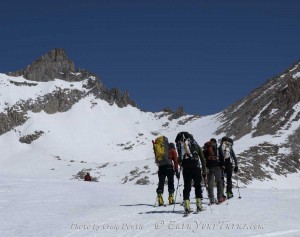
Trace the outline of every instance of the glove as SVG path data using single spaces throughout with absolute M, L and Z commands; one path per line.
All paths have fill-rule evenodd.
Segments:
M 180 178 L 180 173 L 177 171 L 175 171 L 176 178 L 179 180 Z
M 235 166 L 234 169 L 234 173 L 237 173 L 238 171 L 238 166 Z

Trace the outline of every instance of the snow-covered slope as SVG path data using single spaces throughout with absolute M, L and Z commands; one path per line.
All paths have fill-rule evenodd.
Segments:
M 73 63 L 67 57 L 63 50 L 57 49 L 42 57 L 25 69 L 9 75 L 0 74 L 0 142 L 2 149 L 2 156 L 0 160 L 0 172 L 6 175 L 21 175 L 25 177 L 48 177 L 60 179 L 80 179 L 84 171 L 90 171 L 95 179 L 118 183 L 134 183 L 153 184 L 157 180 L 151 140 L 160 135 L 166 135 L 172 142 L 179 131 L 187 131 L 193 134 L 200 146 L 212 137 L 219 139 L 226 134 L 235 138 L 235 149 L 240 161 L 240 180 L 247 185 L 254 180 L 270 180 L 299 171 L 299 150 L 300 105 L 298 93 L 299 62 L 283 74 L 272 79 L 243 99 L 224 111 L 214 115 L 201 117 L 189 115 L 172 116 L 168 111 L 158 113 L 144 112 L 135 107 L 127 95 L 121 96 L 118 90 L 107 90 L 97 76 L 86 71 L 76 71 Z M 268 119 L 275 121 L 273 130 L 265 124 Z M 285 103 L 282 98 L 289 104 L 282 109 L 280 105 Z M 276 114 L 284 116 L 276 119 Z M 276 125 L 281 121 L 281 126 Z
M 0 235 L 7 237 L 37 237 L 41 236 L 52 237 L 69 237 L 128 236 L 206 236 L 217 237 L 221 236 L 228 237 L 269 237 L 273 236 L 288 237 L 296 237 L 300 236 L 299 218 L 300 208 L 297 204 L 300 197 L 300 190 L 283 190 L 241 189 L 242 199 L 233 198 L 223 204 L 210 207 L 205 204 L 207 200 L 203 200 L 206 210 L 198 214 L 191 214 L 187 217 L 183 217 L 183 208 L 179 204 L 163 207 L 154 207 L 155 201 L 155 189 L 151 186 L 112 184 L 91 182 L 81 182 L 41 179 L 8 178 L 0 175 Z M 193 193 L 190 198 L 194 209 L 195 201 Z M 178 194 L 177 198 L 178 202 L 182 202 L 182 197 Z
M 257 179 L 261 180 L 270 179 L 283 175 L 299 172 L 300 166 L 299 155 L 300 147 L 300 81 L 298 77 L 300 70 L 300 61 L 284 72 L 269 80 L 260 87 L 222 112 L 219 118 L 222 124 L 215 133 L 223 133 L 236 139 L 235 149 L 239 155 L 241 167 L 244 167 L 240 175 L 243 181 L 247 183 L 250 180 Z
M 76 71 L 72 62 L 68 60 L 63 50 L 54 50 L 39 59 L 25 69 L 8 75 L 0 73 L 0 144 L 1 148 L 0 165 L 0 236 L 172 236 L 198 236 L 202 234 L 210 236 L 300 236 L 300 229 L 298 225 L 300 211 L 297 202 L 300 196 L 299 168 L 300 136 L 299 63 L 283 74 L 270 80 L 252 93 L 227 109 L 217 114 L 202 117 L 167 111 L 155 113 L 140 111 L 126 92 L 123 96 L 118 89 L 107 90 L 98 77 L 86 71 Z M 151 140 L 160 135 L 166 135 L 172 143 L 179 131 L 187 131 L 193 134 L 197 142 L 201 145 L 212 137 L 219 139 L 228 134 L 235 139 L 234 148 L 239 160 L 240 172 L 233 176 L 235 198 L 224 204 L 210 208 L 204 203 L 206 210 L 198 215 L 191 215 L 186 218 L 182 217 L 182 207 L 178 203 L 173 211 L 174 206 L 154 207 L 156 197 L 157 169 L 154 160 Z M 95 182 L 80 182 L 86 172 L 90 172 Z M 177 201 L 182 202 L 182 178 L 178 185 Z M 243 199 L 237 199 L 239 190 Z M 244 188 L 237 189 L 237 183 Z
M 193 116 L 184 116 L 178 119 L 170 121 L 164 112 L 157 113 L 143 112 L 135 107 L 129 106 L 121 108 L 115 104 L 111 105 L 102 99 L 97 98 L 86 89 L 87 80 L 76 82 L 69 82 L 57 79 L 46 82 L 33 82 L 29 81 L 22 77 L 12 77 L 0 73 L 1 106 L 1 111 L 5 114 L 11 108 L 23 113 L 27 121 L 3 134 L 0 138 L 2 146 L 1 172 L 7 174 L 38 175 L 48 175 L 63 178 L 70 178 L 82 169 L 95 167 L 102 163 L 119 163 L 131 161 L 136 164 L 147 159 L 153 160 L 152 139 L 161 134 L 168 136 L 170 141 L 174 141 L 176 135 L 179 131 L 184 130 L 192 132 L 200 144 L 210 137 L 219 124 L 213 115 L 199 119 L 193 120 Z M 62 90 L 68 92 L 75 90 L 82 92 L 84 96 L 67 111 L 50 114 L 43 110 L 36 112 L 29 110 L 24 113 L 24 103 L 34 104 L 46 94 L 54 94 L 56 90 Z M 20 142 L 20 138 L 33 135 L 37 132 L 42 132 L 40 137 L 29 144 Z M 185 122 L 191 118 L 191 122 Z

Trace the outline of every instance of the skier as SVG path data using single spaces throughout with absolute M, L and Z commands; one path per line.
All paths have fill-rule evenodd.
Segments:
M 231 138 L 227 137 L 223 137 L 221 141 L 221 143 L 219 147 L 219 151 L 220 159 L 224 159 L 224 164 L 223 168 L 226 175 L 226 180 L 227 184 L 226 187 L 226 191 L 227 197 L 228 199 L 233 197 L 232 188 L 232 176 L 233 170 L 236 174 L 238 171 L 238 165 L 236 156 L 232 147 L 233 145 L 233 141 Z M 234 170 L 233 167 L 233 162 L 234 164 Z M 225 186 L 225 184 L 222 185 Z
M 177 134 L 175 141 L 179 157 L 180 164 L 183 169 L 184 189 L 183 191 L 184 207 L 185 212 L 187 213 L 191 212 L 190 205 L 190 195 L 192 180 L 194 183 L 195 192 L 196 200 L 196 205 L 197 211 L 202 211 L 202 205 L 201 198 L 202 194 L 201 185 L 201 176 L 200 161 L 201 159 L 202 171 L 203 176 L 206 176 L 206 166 L 204 157 L 203 152 L 201 148 L 194 139 L 192 135 L 186 132 L 181 132 Z
M 84 181 L 91 181 L 91 177 L 89 173 L 87 173 L 84 177 Z
M 223 197 L 222 170 L 222 168 L 220 167 L 224 166 L 224 161 L 223 157 L 219 157 L 218 147 L 217 146 L 217 142 L 215 138 L 211 138 L 210 141 L 205 143 L 204 146 L 204 155 L 206 160 L 206 164 L 208 169 L 208 176 L 207 174 L 208 181 L 208 197 L 209 195 L 210 204 L 217 204 L 221 203 L 226 200 Z M 217 188 L 217 201 L 214 197 L 214 181 L 216 182 Z
M 159 181 L 157 191 L 156 189 L 158 201 L 159 206 L 165 205 L 164 204 L 163 196 L 164 188 L 164 187 L 166 176 L 168 180 L 169 204 L 174 204 L 174 172 L 179 180 L 180 173 L 179 175 L 178 168 L 178 159 L 174 143 L 168 143 L 168 141 L 166 137 L 162 136 L 153 141 L 155 155 L 158 156 L 159 151 L 158 150 L 157 145 L 159 148 L 160 141 L 167 143 L 166 146 L 166 151 L 162 151 L 167 153 L 167 154 L 160 159 L 159 158 L 158 160 L 156 156 L 156 163 L 158 166 L 158 175 Z

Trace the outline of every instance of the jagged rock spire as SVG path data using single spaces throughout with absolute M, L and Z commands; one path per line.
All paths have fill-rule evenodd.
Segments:
M 124 107 L 128 105 L 136 106 L 135 102 L 129 98 L 129 94 L 126 90 L 124 94 L 118 88 L 107 89 L 103 84 L 98 76 L 86 70 L 81 69 L 76 71 L 73 61 L 69 60 L 65 50 L 61 48 L 57 48 L 50 51 L 36 60 L 31 64 L 24 69 L 12 73 L 8 73 L 8 75 L 13 76 L 22 76 L 28 80 L 45 82 L 50 81 L 56 79 L 60 79 L 68 81 L 80 81 L 88 79 L 86 86 L 87 89 L 91 90 L 90 93 L 93 93 L 96 97 L 104 100 L 111 104 L 116 103 L 120 107 Z
M 9 75 L 16 76 L 24 76 L 26 79 L 34 81 L 50 81 L 56 79 L 54 78 L 63 79 L 69 81 L 77 81 L 81 80 L 81 77 L 77 77 L 73 74 L 71 74 L 75 72 L 75 67 L 73 61 L 69 60 L 65 50 L 61 48 L 57 48 L 50 51 L 36 60 L 31 64 L 26 67 L 26 68 L 13 73 L 9 73 Z

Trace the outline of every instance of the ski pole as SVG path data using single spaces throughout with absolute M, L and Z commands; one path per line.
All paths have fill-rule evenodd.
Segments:
M 237 179 L 237 186 L 239 195 L 239 199 L 241 199 L 241 197 L 239 189 L 238 180 L 238 176 Z
M 176 203 L 177 193 L 179 185 L 179 178 L 178 181 L 176 191 L 174 203 L 173 211 L 174 213 Z
M 181 191 L 180 186 L 182 185 L 179 185 L 179 191 L 180 199 L 180 203 L 183 204 L 182 195 L 181 196 Z
M 210 202 L 209 205 L 210 208 L 212 214 L 213 213 L 212 208 Z
M 204 183 L 207 193 L 208 197 L 207 198 L 209 201 L 210 202 L 209 194 L 208 193 L 208 184 L 207 177 L 205 176 L 203 176 Z M 213 213 L 212 208 L 210 203 L 209 204 L 209 208 L 210 206 L 211 213 Z
M 177 186 L 176 190 L 174 204 L 173 211 L 174 213 L 176 202 L 177 194 L 179 186 L 179 178 L 178 180 Z M 179 174 L 181 173 L 181 169 L 180 167 Z
M 157 203 L 158 198 L 156 196 L 156 200 L 154 206 L 155 208 Z

